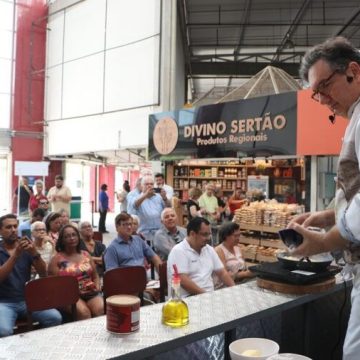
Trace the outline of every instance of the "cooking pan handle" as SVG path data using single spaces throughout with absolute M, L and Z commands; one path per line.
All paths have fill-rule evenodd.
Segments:
M 306 261 L 307 263 L 311 263 L 311 261 L 309 257 L 302 257 L 297 263 L 296 267 L 299 267 L 301 263 L 305 262 Z

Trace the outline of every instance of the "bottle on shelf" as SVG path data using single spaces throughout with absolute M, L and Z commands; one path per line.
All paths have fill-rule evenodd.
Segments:
M 189 312 L 187 304 L 181 299 L 180 294 L 180 277 L 176 265 L 173 265 L 174 273 L 172 277 L 171 298 L 163 305 L 162 312 L 162 323 L 168 326 L 173 327 L 180 327 L 189 324 Z

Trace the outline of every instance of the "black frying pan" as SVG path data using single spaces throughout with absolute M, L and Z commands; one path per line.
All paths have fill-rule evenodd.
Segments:
M 292 255 L 283 252 L 278 254 L 277 253 L 277 258 L 282 267 L 289 270 L 301 270 L 315 272 L 321 272 L 326 270 L 331 263 L 333 259 L 330 255 L 323 256 L 323 260 L 320 262 L 318 258 L 316 261 L 312 261 L 307 257 L 299 259 L 293 259 L 287 258 Z

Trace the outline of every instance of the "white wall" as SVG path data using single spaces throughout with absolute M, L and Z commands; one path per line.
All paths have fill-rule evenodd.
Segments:
M 10 128 L 11 106 L 12 80 L 12 59 L 13 55 L 14 17 L 14 3 L 8 1 L 0 0 L 0 128 Z
M 0 195 L 0 216 L 7 213 L 11 211 L 11 199 L 12 197 L 10 193 L 11 185 L 10 187 L 11 169 L 11 162 L 10 157 L 6 156 L 0 156 L 0 190 L 1 188 Z
M 134 147 L 139 145 L 145 147 L 148 141 L 148 114 L 163 110 L 156 107 L 159 103 L 160 29 L 161 0 L 133 0 L 129 2 L 114 0 L 85 0 L 49 16 L 47 43 L 46 86 L 45 108 L 46 136 L 45 155 L 56 155 Z

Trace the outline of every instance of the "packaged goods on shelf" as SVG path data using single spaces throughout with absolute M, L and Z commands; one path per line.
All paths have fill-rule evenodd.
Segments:
M 302 213 L 304 210 L 302 205 L 294 204 L 287 204 L 279 203 L 274 200 L 265 203 L 264 201 L 258 202 L 258 201 L 250 203 L 248 207 L 243 207 L 235 211 L 234 221 L 238 223 L 244 224 L 265 225 L 263 226 L 283 228 L 287 226 L 292 217 L 296 214 Z

